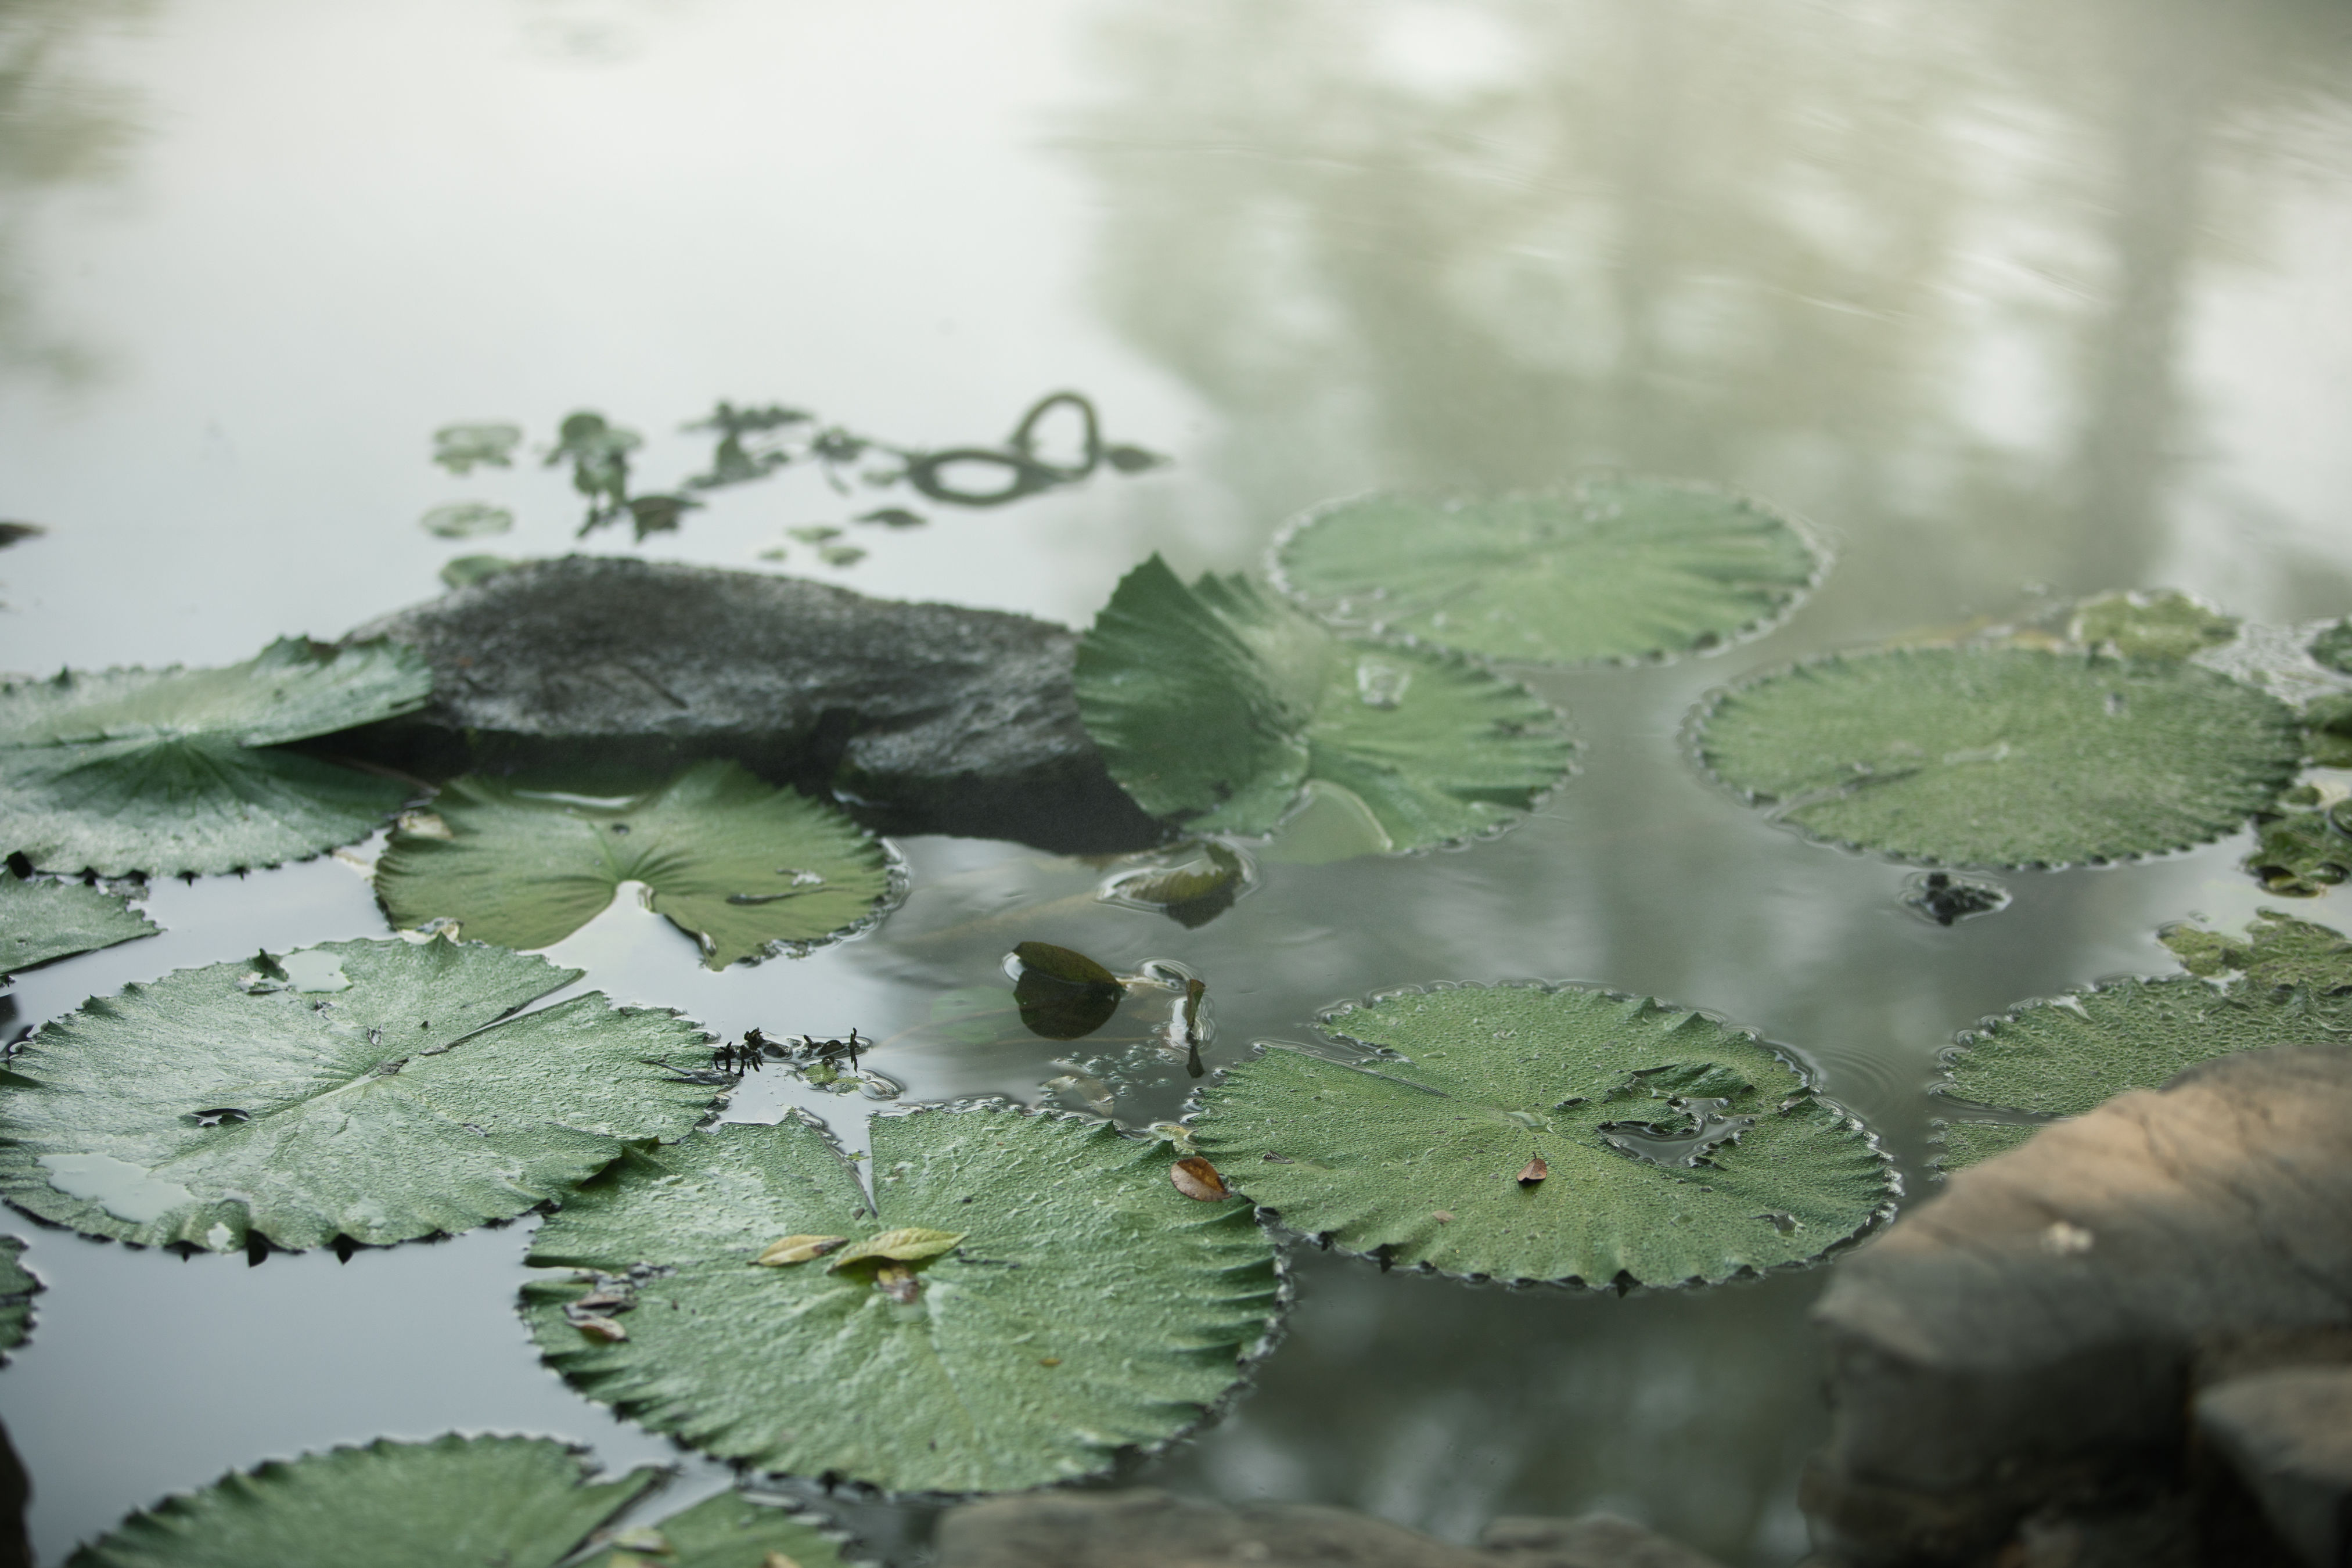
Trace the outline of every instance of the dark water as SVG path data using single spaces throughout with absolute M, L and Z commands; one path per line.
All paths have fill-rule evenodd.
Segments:
M 555 952 L 619 999 L 679 1006 L 715 1030 L 905 1032 L 1023 939 L 1068 943 L 1118 967 L 1173 959 L 1209 981 L 1220 1060 L 1368 990 L 1441 979 L 1581 978 L 1717 1010 L 1796 1048 L 1926 1184 L 1923 1078 L 1952 1032 L 2015 1000 L 2168 963 L 2153 929 L 2193 911 L 2236 922 L 2261 903 L 2231 844 L 2132 868 L 2008 878 L 2009 909 L 1940 929 L 1902 908 L 1906 869 L 1800 844 L 1706 787 L 1680 756 L 1682 715 L 1709 687 L 1799 655 L 2114 586 L 2177 585 L 2273 623 L 2352 610 L 2352 12 L 2323 3 L 1796 4 L 1796 0 L 1237 0 L 828 5 L 755 0 L 23 1 L 0 8 L 0 513 L 52 530 L 0 557 L 0 667 L 231 661 L 282 631 L 329 635 L 429 593 L 450 554 L 563 551 L 578 512 L 554 470 L 451 478 L 425 463 L 429 430 L 456 417 L 516 419 L 540 442 L 585 405 L 649 433 L 639 471 L 661 484 L 706 456 L 675 428 L 717 398 L 796 401 L 915 445 L 996 439 L 1039 392 L 1083 386 L 1120 436 L 1174 454 L 1173 467 L 905 531 L 859 530 L 857 566 L 783 563 L 870 593 L 1002 606 L 1082 624 L 1150 549 L 1186 570 L 1249 568 L 1282 517 L 1321 498 L 1391 482 L 1536 483 L 1600 462 L 1728 482 L 1805 513 L 1840 541 L 1839 564 L 1812 603 L 1772 637 L 1693 664 L 1546 679 L 1586 742 L 1583 773 L 1518 832 L 1457 854 L 1294 867 L 1200 931 L 1091 899 L 1104 868 L 982 841 L 908 841 L 915 895 L 877 936 L 806 959 L 709 975 L 677 934 L 625 900 Z M 1231 1416 L 1144 1478 L 1202 1494 L 1340 1501 L 1462 1539 L 1496 1513 L 1617 1508 L 1736 1562 L 1789 1563 L 1804 1549 L 1792 1479 L 1825 1420 L 1805 1314 L 1819 1272 L 1691 1295 L 1480 1290 L 1309 1255 L 1291 1337 Z M 675 1456 L 540 1368 L 511 1308 L 528 1224 L 360 1256 L 175 1260 L 18 1220 L 46 1293 L 34 1341 L 0 1376 L 0 1412 L 32 1472 L 45 1562 L 140 1505 L 277 1454 L 448 1428 L 560 1433 L 615 1466 Z M 338 859 L 153 891 L 163 936 L 24 975 L 14 1000 L 23 1024 L 173 967 L 383 930 L 362 875 Z M 852 510 L 810 473 L 723 495 L 644 553 L 750 568 L 792 528 Z M 952 1047 L 908 1037 L 874 1058 L 918 1097 L 999 1091 L 1034 1100 L 1075 1047 Z M 472 498 L 514 509 L 512 535 L 449 545 L 415 527 L 427 507 Z M 734 1101 L 740 1119 L 807 1104 L 855 1142 L 857 1106 L 766 1073 Z M 1184 1082 L 1166 1063 L 1123 1088 L 1122 1118 L 1166 1115 Z

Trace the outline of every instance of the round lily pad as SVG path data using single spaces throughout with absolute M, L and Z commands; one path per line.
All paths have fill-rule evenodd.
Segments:
M 903 893 L 904 871 L 894 853 L 835 806 L 764 783 L 732 762 L 709 760 L 655 786 L 618 795 L 584 795 L 485 776 L 462 777 L 443 788 L 431 815 L 396 831 L 376 868 L 377 894 L 394 925 L 410 929 L 446 920 L 466 937 L 520 949 L 549 947 L 605 910 L 624 880 L 646 884 L 649 906 L 695 940 L 711 970 L 837 940 L 876 924 Z
M 68 1568 L 414 1568 L 423 1564 L 554 1568 L 607 1532 L 615 1548 L 584 1560 L 598 1568 L 652 1561 L 677 1568 L 773 1568 L 775 1552 L 802 1568 L 839 1568 L 835 1543 L 805 1518 L 727 1492 L 650 1524 L 611 1530 L 621 1512 L 650 1496 L 665 1479 L 662 1470 L 645 1467 L 613 1480 L 598 1482 L 582 1452 L 549 1439 L 450 1435 L 420 1443 L 378 1441 L 262 1465 L 135 1514 L 68 1560 Z
M 1459 1277 L 1601 1285 L 1707 1283 L 1816 1258 L 1887 1215 L 1901 1188 L 1891 1166 L 1858 1120 L 1811 1093 L 1801 1075 L 1755 1035 L 1697 1012 L 1586 986 L 1501 985 L 1394 992 L 1324 1016 L 1323 1032 L 1370 1053 L 1354 1063 L 1278 1045 L 1227 1070 L 1199 1097 L 1193 1140 L 1234 1190 L 1279 1215 L 1284 1225 L 1354 1252 Z
M 2019 647 L 1908 647 L 1833 657 L 1776 672 L 1719 695 L 1700 713 L 1695 737 L 1700 763 L 1752 805 L 1813 837 L 1930 863 L 2010 867 L 2095 863 L 2178 850 L 2237 831 L 2297 773 L 2302 748 L 2294 710 L 2270 696 L 2191 664 L 2116 659 Z
M 1343 639 L 1247 578 L 1207 576 L 1188 589 L 1156 554 L 1124 578 L 1076 652 L 1076 682 L 1082 717 L 1115 779 L 1146 811 L 1202 834 L 1267 835 L 1282 824 L 1310 784 L 1355 805 L 1373 827 L 1365 847 L 1380 851 L 1421 849 L 1497 832 L 1516 823 L 1569 773 L 1574 751 L 1559 713 L 1529 691 L 1450 655 Z
M 772 1127 L 725 1123 L 662 1149 L 632 1152 L 568 1201 L 534 1237 L 531 1265 L 578 1271 L 526 1286 L 525 1314 L 546 1358 L 583 1392 L 702 1451 L 766 1470 L 843 1477 L 901 1493 L 1020 1489 L 1102 1472 L 1129 1450 L 1165 1446 L 1232 1392 L 1275 1323 L 1280 1295 L 1273 1245 L 1243 1203 L 1197 1203 L 1171 1184 L 1168 1146 L 1125 1138 L 1103 1122 L 1000 1108 L 924 1108 L 870 1122 L 873 1202 L 821 1129 L 795 1116 Z M 889 1232 L 923 1233 L 912 1246 L 873 1247 Z
M 1318 616 L 1491 659 L 1558 665 L 1649 659 L 1714 650 L 1768 628 L 1795 607 L 1826 567 L 1826 553 L 1789 519 L 1757 502 L 1696 483 L 1609 476 L 1561 490 L 1500 496 L 1431 497 L 1380 493 L 1328 503 L 1288 524 L 1273 545 L 1273 571 L 1278 584 Z
M 15 1051 L 0 1081 L 0 1195 L 41 1217 L 97 1237 L 230 1251 L 257 1237 L 292 1250 L 337 1238 L 382 1245 L 510 1217 L 565 1191 L 611 1161 L 626 1142 L 682 1135 L 708 1112 L 718 1090 L 689 1069 L 708 1067 L 709 1040 L 668 1010 L 615 1007 L 594 993 L 517 1016 L 520 1008 L 581 975 L 532 956 L 441 940 L 342 942 L 278 957 L 184 970 L 102 999 L 45 1026 Z
M 41 879 L 20 879 L 9 871 L 0 868 L 0 974 L 7 974 L 47 962 L 157 933 L 160 928 L 140 911 L 130 909 L 128 897 L 77 882 Z
M 2119 979 L 2047 1000 L 2031 1001 L 1960 1035 L 1932 1092 L 1972 1104 L 2055 1117 L 2076 1116 L 2128 1089 L 2158 1088 L 2190 1066 L 2240 1051 L 2352 1041 L 2352 943 L 2331 929 L 2263 911 L 2242 941 L 2190 927 L 2173 927 L 2162 935 L 2191 973 L 2160 977 Z M 1943 1131 L 1942 1167 L 1955 1170 L 2018 1142 L 2034 1129 L 1956 1120 Z
M 336 648 L 285 637 L 244 664 L 215 669 L 67 671 L 51 679 L 0 684 L 0 851 L 21 854 L 45 871 L 183 875 L 267 867 L 358 840 L 387 819 L 411 794 L 407 785 L 279 748 L 285 743 L 412 711 L 430 697 L 430 671 L 415 650 L 383 641 Z

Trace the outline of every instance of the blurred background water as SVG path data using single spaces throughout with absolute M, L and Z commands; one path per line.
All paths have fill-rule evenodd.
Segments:
M 1904 868 L 1801 844 L 1703 784 L 1680 754 L 1682 716 L 1706 689 L 1817 649 L 2010 615 L 2091 590 L 2171 584 L 2272 623 L 2352 611 L 2352 13 L 2334 0 L 1255 0 L 805 3 L 802 0 L 7 0 L 0 34 L 0 513 L 50 531 L 0 555 L 0 668 L 236 660 L 280 632 L 327 637 L 433 592 L 451 554 L 562 552 L 580 515 L 558 469 L 447 475 L 426 462 L 431 429 L 461 417 L 518 421 L 537 450 L 579 406 L 646 432 L 642 482 L 673 484 L 706 455 L 678 426 L 720 398 L 794 403 L 915 447 L 995 441 L 1042 392 L 1083 388 L 1116 436 L 1173 455 L 1173 465 L 908 531 L 856 530 L 865 561 L 828 568 L 783 532 L 859 510 L 808 471 L 729 491 L 637 552 L 1087 623 L 1121 574 L 1153 549 L 1184 571 L 1254 569 L 1275 525 L 1306 503 L 1387 483 L 1536 484 L 1602 463 L 1732 484 L 1810 517 L 1838 542 L 1835 571 L 1786 628 L 1710 660 L 1540 678 L 1586 742 L 1582 773 L 1517 832 L 1458 854 L 1267 869 L 1262 889 L 1199 931 L 1092 900 L 1102 868 L 985 841 L 908 840 L 915 895 L 877 935 L 804 959 L 707 974 L 682 937 L 625 900 L 553 952 L 619 999 L 679 1006 L 715 1030 L 906 1035 L 872 1060 L 919 1097 L 997 1091 L 1036 1102 L 1074 1049 L 1108 1061 L 1120 1043 L 960 1048 L 919 1031 L 940 992 L 993 984 L 1013 942 L 1060 941 L 1122 967 L 1171 958 L 1207 978 L 1225 1061 L 1260 1037 L 1306 1038 L 1324 1004 L 1435 979 L 1580 978 L 1720 1011 L 1802 1054 L 1929 1191 L 1924 1079 L 1953 1031 L 2016 1000 L 2168 963 L 2153 930 L 2194 911 L 2231 923 L 2265 901 L 2235 866 L 2243 840 L 2135 867 L 2009 877 L 2010 909 L 1941 930 L 1897 905 Z M 1825 1422 L 1806 1311 L 1820 1271 L 1696 1294 L 1478 1289 L 1309 1254 L 1290 1337 L 1231 1415 L 1139 1478 L 1207 1496 L 1336 1501 L 1466 1540 L 1495 1514 L 1615 1508 L 1738 1563 L 1789 1563 L 1804 1550 L 1793 1475 Z M 0 1377 L 0 1411 L 33 1477 L 36 1544 L 52 1563 L 133 1508 L 273 1455 L 447 1428 L 558 1433 L 614 1465 L 677 1457 L 541 1369 L 511 1309 L 527 1223 L 378 1253 L 186 1260 L 81 1240 L 14 1217 L 47 1291 L 33 1341 Z M 148 907 L 168 933 L 21 976 L 12 1031 L 169 968 L 383 930 L 362 875 L 330 858 L 245 878 L 158 885 Z M 763 1121 L 803 1103 L 856 1143 L 862 1107 L 764 1074 L 730 1112 Z M 512 534 L 454 546 L 417 528 L 427 508 L 466 499 L 512 509 Z M 1129 1066 L 1123 1120 L 1172 1110 L 1181 1069 Z M 915 1542 L 924 1521 L 865 1510 L 867 1529 Z

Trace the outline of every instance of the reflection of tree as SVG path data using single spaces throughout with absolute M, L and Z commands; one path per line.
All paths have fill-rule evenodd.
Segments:
M 118 169 L 122 153 L 136 138 L 129 93 L 93 83 L 79 72 L 77 49 L 91 31 L 144 13 L 148 0 L 0 0 L 0 200 L 10 209 L 0 220 L 0 368 L 74 377 L 89 368 L 80 351 L 48 337 L 35 322 L 16 250 L 27 197 L 39 189 L 108 176 Z

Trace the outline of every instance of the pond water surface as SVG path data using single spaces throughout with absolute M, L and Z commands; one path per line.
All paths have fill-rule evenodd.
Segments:
M 1168 958 L 1206 978 L 1219 1029 L 1212 1066 L 1370 990 L 1440 980 L 1583 979 L 1717 1011 L 1790 1047 L 1929 1192 L 1926 1078 L 1952 1032 L 2017 1000 L 2169 963 L 2154 929 L 2195 912 L 2234 925 L 2267 900 L 2236 866 L 2244 839 L 2133 867 L 2008 876 L 2009 908 L 1940 929 L 1899 904 L 1907 868 L 1801 843 L 1702 781 L 1682 754 L 1683 715 L 1710 688 L 1800 656 L 2116 587 L 2173 585 L 2273 624 L 2352 611 L 2352 12 L 2315 0 L 1993 0 L 1963 7 L 1888 0 L 22 0 L 0 11 L 0 512 L 50 531 L 0 555 L 0 668 L 236 661 L 282 632 L 328 637 L 432 593 L 453 554 L 563 552 L 579 512 L 557 468 L 447 474 L 426 462 L 431 430 L 460 417 L 520 422 L 534 453 L 582 406 L 646 432 L 645 483 L 675 483 L 708 453 L 681 426 L 719 399 L 791 402 L 915 447 L 995 442 L 1041 393 L 1083 388 L 1116 437 L 1172 455 L 1172 464 L 904 531 L 868 527 L 811 470 L 728 491 L 641 548 L 607 531 L 582 548 L 820 576 L 872 594 L 1014 609 L 1081 626 L 1150 550 L 1186 572 L 1253 569 L 1282 519 L 1321 499 L 1394 483 L 1538 484 L 1601 464 L 1728 483 L 1813 519 L 1840 552 L 1815 598 L 1772 637 L 1685 664 L 1538 677 L 1583 740 L 1582 773 L 1515 833 L 1457 853 L 1267 868 L 1262 889 L 1198 931 L 1090 899 L 1103 868 L 987 840 L 908 839 L 913 896 L 877 934 L 804 959 L 706 973 L 683 937 L 626 900 L 551 953 L 619 1000 L 679 1007 L 715 1031 L 898 1034 L 1024 939 L 1074 945 L 1120 969 Z M 1205 1496 L 1339 1502 L 1465 1540 L 1496 1514 L 1616 1509 L 1736 1563 L 1790 1563 L 1806 1546 L 1794 1478 L 1826 1422 L 1807 1311 L 1823 1270 L 1694 1293 L 1477 1289 L 1307 1252 L 1288 1339 L 1226 1418 L 1133 1478 Z M 34 1338 L 0 1376 L 0 1413 L 33 1478 L 36 1547 L 52 1563 L 134 1508 L 276 1455 L 455 1429 L 559 1434 L 614 1466 L 679 1457 L 542 1369 L 512 1308 L 530 1221 L 378 1252 L 189 1259 L 85 1240 L 11 1216 L 46 1284 Z M 253 876 L 156 885 L 146 907 L 166 933 L 20 976 L 11 1032 L 168 969 L 384 930 L 362 874 L 332 857 Z M 993 1092 L 1040 1103 L 1069 1046 L 897 1047 L 873 1058 L 916 1099 Z M 734 1099 L 737 1120 L 805 1104 L 856 1144 L 860 1107 L 767 1072 Z M 418 528 L 428 508 L 474 499 L 513 510 L 513 533 L 453 544 Z M 1185 1089 L 1179 1068 L 1129 1088 L 1122 1120 L 1168 1115 Z M 835 568 L 784 531 L 845 525 L 866 558 Z M 926 1521 L 867 1507 L 852 1522 L 906 1553 Z

